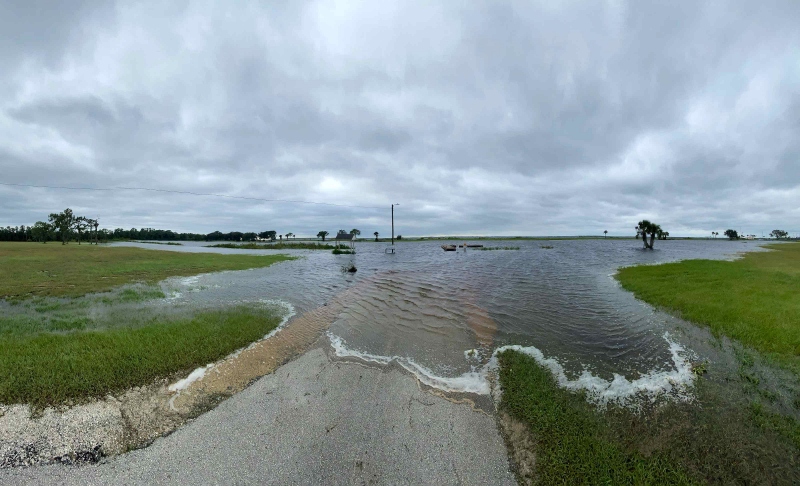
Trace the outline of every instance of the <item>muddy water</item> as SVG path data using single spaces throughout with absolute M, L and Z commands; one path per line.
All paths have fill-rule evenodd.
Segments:
M 307 328 L 325 329 L 338 354 L 380 362 L 396 361 L 431 385 L 448 390 L 487 393 L 486 370 L 493 351 L 504 346 L 520 346 L 547 362 L 565 386 L 600 391 L 605 398 L 630 395 L 638 391 L 663 390 L 691 376 L 688 361 L 696 357 L 691 340 L 674 331 L 683 323 L 642 303 L 620 288 L 612 276 L 618 267 L 643 263 L 652 264 L 691 258 L 731 259 L 739 252 L 759 250 L 756 242 L 700 241 L 658 241 L 655 251 L 642 251 L 640 241 L 620 240 L 485 242 L 486 246 L 519 246 L 520 250 L 442 252 L 440 242 L 400 242 L 394 255 L 384 253 L 387 243 L 359 243 L 357 255 L 336 255 L 320 251 L 287 251 L 303 258 L 262 269 L 204 275 L 185 279 L 171 279 L 163 285 L 169 298 L 158 305 L 173 307 L 214 305 L 261 300 L 280 300 L 294 305 L 298 316 L 320 320 Z M 140 245 L 154 250 L 265 254 L 261 251 L 204 248 L 201 244 L 186 243 L 183 247 Z M 352 261 L 359 270 L 354 274 L 344 273 L 341 268 Z

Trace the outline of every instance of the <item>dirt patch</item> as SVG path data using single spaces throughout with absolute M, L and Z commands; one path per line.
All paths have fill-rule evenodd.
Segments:
M 519 480 L 522 484 L 529 485 L 533 484 L 535 477 L 535 467 L 536 463 L 535 448 L 535 442 L 528 427 L 522 422 L 515 419 L 505 412 L 499 414 L 498 420 L 515 468 L 515 472 Z

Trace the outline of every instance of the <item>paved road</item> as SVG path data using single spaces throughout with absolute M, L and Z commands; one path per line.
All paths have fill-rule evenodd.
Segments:
M 101 464 L 75 467 L 57 466 L 0 470 L 0 484 L 398 484 L 516 484 L 510 469 L 505 447 L 493 417 L 420 390 L 415 379 L 394 368 L 377 369 L 353 363 L 331 361 L 322 349 L 318 348 L 285 365 L 166 438 L 159 439 L 149 447 L 110 459 Z

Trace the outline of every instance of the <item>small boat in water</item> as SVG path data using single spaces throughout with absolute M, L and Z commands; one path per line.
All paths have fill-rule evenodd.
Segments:
M 457 246 L 455 245 L 442 245 L 441 248 L 445 251 L 455 251 L 457 250 Z

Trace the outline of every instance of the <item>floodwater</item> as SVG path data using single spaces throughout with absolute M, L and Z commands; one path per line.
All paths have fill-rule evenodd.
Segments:
M 385 254 L 388 243 L 358 242 L 356 255 L 333 255 L 328 251 L 280 251 L 303 257 L 266 268 L 171 279 L 161 285 L 169 296 L 161 305 L 177 306 L 210 305 L 276 300 L 291 304 L 298 315 L 335 303 L 335 312 L 317 313 L 329 320 L 327 335 L 338 355 L 385 363 L 395 361 L 430 385 L 449 391 L 488 393 L 487 369 L 495 350 L 512 345 L 529 353 L 552 369 L 564 386 L 585 389 L 598 400 L 624 399 L 638 393 L 669 392 L 692 379 L 690 361 L 700 359 L 690 339 L 675 330 L 683 322 L 634 299 L 612 276 L 619 267 L 640 264 L 653 264 L 686 259 L 733 259 L 741 252 L 760 250 L 758 242 L 657 240 L 654 251 L 642 251 L 640 240 L 484 241 L 485 246 L 515 246 L 516 250 L 443 252 L 442 241 L 395 243 L 396 254 Z M 179 247 L 130 243 L 118 244 L 170 251 L 266 254 L 275 251 L 210 248 L 190 241 Z M 342 267 L 352 262 L 359 269 L 354 275 L 342 271 Z M 346 301 L 336 301 L 346 294 Z

